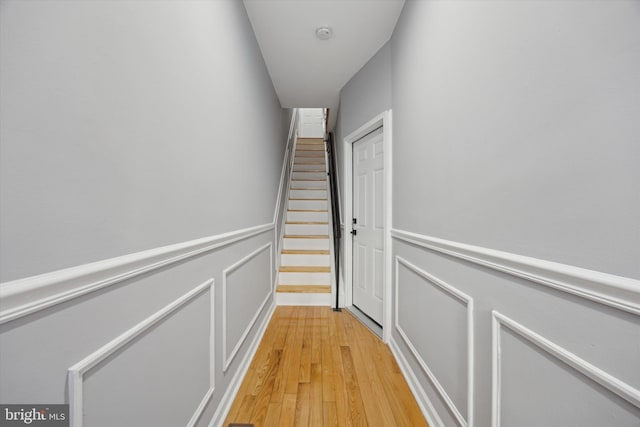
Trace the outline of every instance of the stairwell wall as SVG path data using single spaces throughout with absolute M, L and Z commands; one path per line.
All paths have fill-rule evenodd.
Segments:
M 634 117 L 640 109 L 640 36 L 637 1 L 553 2 L 523 1 L 445 2 L 407 1 L 391 40 L 391 75 L 393 119 L 393 318 L 391 346 L 432 426 L 540 425 L 634 425 L 640 417 L 639 325 L 640 305 L 640 168 L 640 128 Z M 355 128 L 374 116 L 360 118 L 357 111 L 369 112 L 368 97 L 381 85 L 372 83 L 342 89 L 340 125 L 343 138 L 350 132 L 347 117 L 358 117 Z M 375 74 L 370 63 L 353 78 Z
M 273 306 L 274 208 L 282 166 L 289 113 L 281 108 L 241 1 L 122 2 L 6 1 L 0 5 L 0 279 L 0 403 L 72 403 L 75 411 L 74 425 L 209 425 L 213 417 L 221 417 Z

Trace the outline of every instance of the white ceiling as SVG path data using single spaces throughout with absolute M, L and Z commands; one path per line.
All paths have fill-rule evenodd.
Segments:
M 404 0 L 243 0 L 273 83 L 282 107 L 328 107 L 337 110 L 340 90 L 359 69 L 381 48 L 391 35 L 404 4 Z M 334 35 L 332 39 L 324 41 L 315 36 L 316 28 L 324 25 L 332 27 Z

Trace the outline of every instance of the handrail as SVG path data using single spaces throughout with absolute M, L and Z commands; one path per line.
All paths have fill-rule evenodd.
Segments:
M 340 265 L 340 242 L 341 236 L 339 203 L 338 194 L 337 169 L 337 161 L 336 157 L 334 136 L 332 132 L 327 132 L 326 147 L 328 163 L 329 186 L 331 203 L 334 249 L 336 281 L 336 299 L 334 311 L 340 311 L 339 302 Z

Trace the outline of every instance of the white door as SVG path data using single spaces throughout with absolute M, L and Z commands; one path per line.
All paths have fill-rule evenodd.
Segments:
M 384 204 L 384 167 L 383 130 L 379 128 L 353 144 L 353 228 L 355 232 L 353 236 L 353 304 L 377 323 L 382 324 L 383 289 L 384 279 Z
M 304 138 L 324 138 L 324 117 L 322 108 L 300 108 L 300 124 L 298 136 Z

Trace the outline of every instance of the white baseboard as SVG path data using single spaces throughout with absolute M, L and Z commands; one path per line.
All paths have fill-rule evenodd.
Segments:
M 432 427 L 444 427 L 444 424 L 427 395 L 404 356 L 392 336 L 389 341 L 389 346 L 399 366 L 401 371 L 411 390 L 420 408 L 428 423 Z
M 210 422 L 209 427 L 221 427 L 231 408 L 233 402 L 244 379 L 252 361 L 256 353 L 263 336 L 276 308 L 276 304 L 271 304 L 268 309 L 263 321 L 260 325 L 255 337 L 245 355 L 241 361 L 236 372 L 233 376 Z

